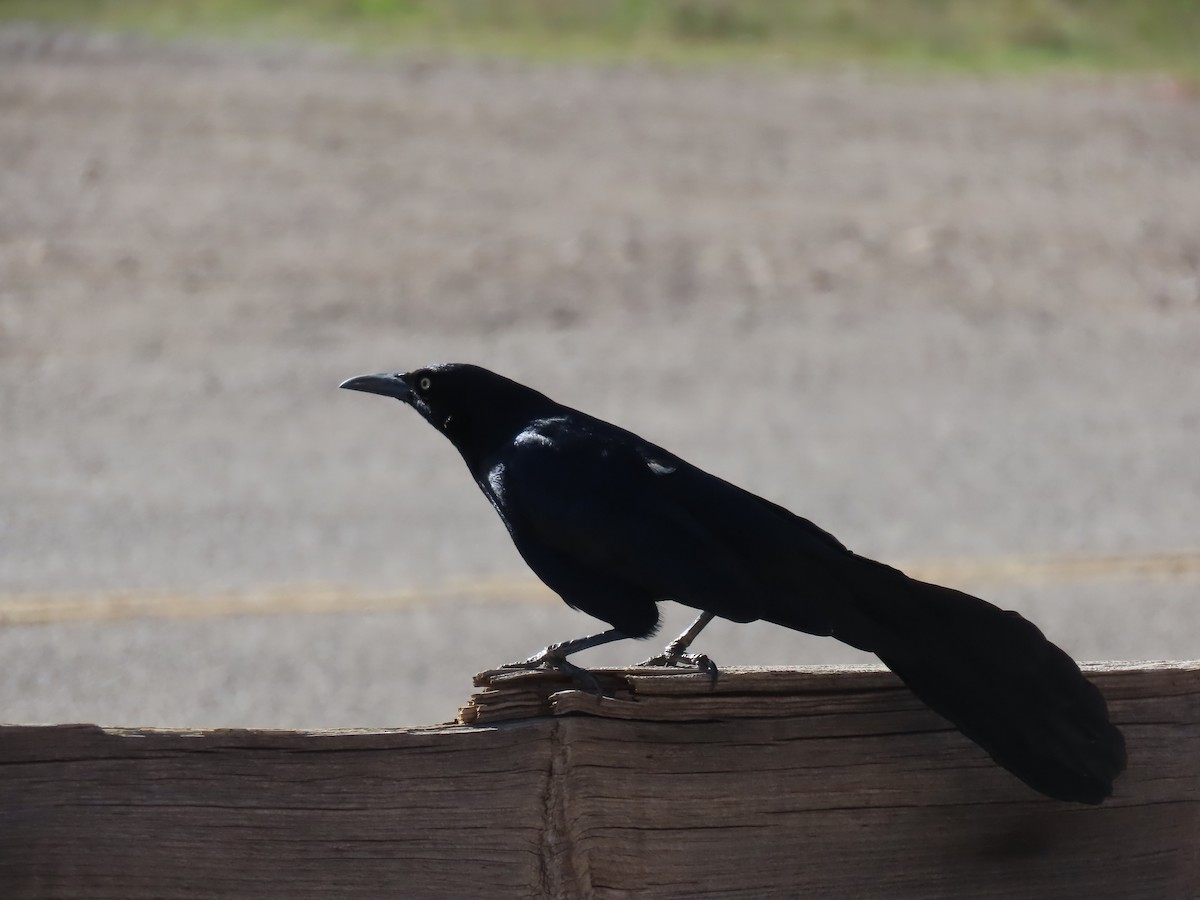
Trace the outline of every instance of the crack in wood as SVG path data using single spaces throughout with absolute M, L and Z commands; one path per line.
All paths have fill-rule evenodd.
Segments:
M 575 828 L 575 816 L 571 806 L 571 737 L 567 732 L 571 727 L 569 721 L 555 720 L 549 734 L 550 748 L 543 803 L 543 819 L 541 867 L 541 896 L 567 899 L 591 898 L 592 892 L 586 848 L 581 843 Z

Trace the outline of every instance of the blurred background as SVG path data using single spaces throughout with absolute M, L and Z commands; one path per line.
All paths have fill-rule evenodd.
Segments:
M 884 2 L 557 2 L 0 0 L 0 659 L 0 720 L 141 725 L 328 727 L 445 722 L 470 695 L 472 673 L 597 629 L 535 582 L 451 446 L 401 405 L 335 388 L 350 375 L 441 361 L 476 361 L 628 428 L 815 521 L 857 550 L 1024 612 L 1078 659 L 1196 658 L 1200 618 L 1200 7 L 1188 2 Z M 768 626 L 715 623 L 696 647 L 724 666 L 868 661 L 842 645 Z M 626 663 L 649 656 L 686 624 L 690 610 L 668 609 L 661 640 L 581 654 L 580 663 Z

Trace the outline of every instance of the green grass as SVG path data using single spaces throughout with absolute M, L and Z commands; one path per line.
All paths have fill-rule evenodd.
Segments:
M 415 49 L 531 59 L 643 60 L 672 63 L 738 62 L 811 65 L 846 63 L 979 72 L 1080 71 L 1155 71 L 1200 76 L 1200 2 L 1196 0 L 290 0 L 0 0 L 0 18 L 126 30 L 167 38 L 191 35 L 234 37 L 253 41 L 310 40 L 340 44 L 370 53 Z

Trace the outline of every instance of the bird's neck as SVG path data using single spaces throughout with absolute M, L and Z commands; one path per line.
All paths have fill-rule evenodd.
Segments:
M 512 397 L 499 398 L 496 402 L 478 403 L 466 413 L 452 414 L 436 425 L 458 450 L 475 478 L 485 477 L 496 457 L 513 444 L 517 436 L 536 420 L 550 415 L 562 408 L 542 395 L 530 391 L 529 396 L 520 398 L 516 403 Z

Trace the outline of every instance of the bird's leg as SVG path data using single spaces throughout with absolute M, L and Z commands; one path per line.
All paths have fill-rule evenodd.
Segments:
M 665 648 L 664 653 L 638 664 L 642 666 L 655 666 L 674 667 L 682 661 L 693 665 L 702 672 L 707 673 L 715 685 L 720 671 L 710 658 L 702 654 L 694 655 L 686 653 L 691 644 L 699 634 L 715 617 L 714 613 L 702 612 L 685 631 Z
M 550 645 L 523 661 L 505 664 L 500 668 L 527 669 L 548 668 L 567 674 L 578 681 L 597 694 L 601 693 L 599 682 L 588 670 L 569 661 L 567 657 L 574 653 L 619 640 L 627 639 L 627 635 L 615 628 L 600 633 Z

